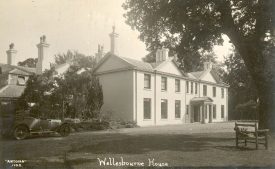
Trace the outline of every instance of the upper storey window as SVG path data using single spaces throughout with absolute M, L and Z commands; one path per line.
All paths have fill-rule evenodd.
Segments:
M 175 79 L 175 92 L 180 92 L 180 80 L 179 79 Z
M 162 91 L 166 91 L 167 89 L 167 77 L 161 77 L 161 89 Z
M 150 89 L 151 87 L 151 75 L 149 74 L 144 74 L 144 88 L 146 89 Z
M 203 85 L 203 96 L 207 96 L 207 85 Z

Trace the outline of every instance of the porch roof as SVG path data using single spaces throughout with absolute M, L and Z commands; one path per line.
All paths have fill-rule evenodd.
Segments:
M 214 102 L 212 101 L 214 100 L 209 97 L 195 97 L 191 99 L 191 103 L 195 103 L 208 102 Z

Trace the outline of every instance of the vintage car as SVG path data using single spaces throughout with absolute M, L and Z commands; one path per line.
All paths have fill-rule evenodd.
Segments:
M 76 122 L 69 119 L 59 120 L 61 119 L 46 119 L 29 117 L 25 117 L 20 119 L 14 120 L 14 122 L 8 124 L 13 124 L 7 128 L 4 129 L 6 130 L 2 130 L 2 135 L 3 133 L 6 135 L 13 136 L 15 139 L 20 140 L 27 138 L 28 136 L 35 135 L 41 135 L 53 133 L 58 133 L 62 136 L 64 137 L 69 135 L 71 130 L 71 125 Z

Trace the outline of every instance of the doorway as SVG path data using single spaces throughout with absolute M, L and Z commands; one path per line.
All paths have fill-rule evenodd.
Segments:
M 194 122 L 200 122 L 200 110 L 198 105 L 194 105 Z

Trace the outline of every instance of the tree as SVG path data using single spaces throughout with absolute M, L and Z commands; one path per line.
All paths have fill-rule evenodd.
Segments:
M 271 0 L 252 0 L 248 1 L 230 0 L 163 0 L 159 1 L 143 0 L 128 0 L 122 5 L 126 11 L 126 21 L 133 29 L 137 29 L 140 33 L 140 39 L 145 42 L 148 50 L 151 51 L 163 45 L 172 48 L 179 53 L 178 57 L 187 65 L 197 62 L 201 58 L 198 54 L 198 50 L 210 50 L 216 44 L 222 44 L 222 34 L 227 35 L 242 58 L 253 80 L 257 90 L 260 104 L 259 107 L 259 128 L 269 128 L 275 131 L 274 119 L 275 121 L 275 103 L 274 84 L 274 61 L 275 47 L 274 43 L 275 17 L 275 1 Z M 185 65 L 185 70 L 189 67 Z
M 66 54 L 65 53 L 61 54 L 59 54 L 55 55 L 55 63 L 58 65 L 63 64 L 67 62 L 72 62 L 74 66 L 79 67 L 77 68 L 83 67 L 88 68 L 92 68 L 94 67 L 96 63 L 94 58 L 89 56 L 85 56 L 85 55 L 80 53 L 76 51 L 72 52 L 73 51 L 68 50 Z
M 240 114 L 237 108 L 237 106 L 244 105 L 252 105 L 250 104 L 245 104 L 253 101 L 256 102 L 258 98 L 258 96 L 256 88 L 253 82 L 253 80 L 246 67 L 243 60 L 239 54 L 239 53 L 235 51 L 228 56 L 225 61 L 225 65 L 227 71 L 223 73 L 223 79 L 226 83 L 230 85 L 229 92 L 229 103 L 228 108 L 230 112 L 229 118 L 232 119 L 240 119 Z
M 28 104 L 31 103 L 35 103 L 35 105 L 31 110 L 32 115 L 36 116 L 37 117 L 57 117 L 51 113 L 55 110 L 58 110 L 58 108 L 54 107 L 58 102 L 59 102 L 60 98 L 58 98 L 54 95 L 52 95 L 52 92 L 56 89 L 55 80 L 52 75 L 54 70 L 52 68 L 51 70 L 47 70 L 41 75 L 33 75 L 28 79 L 26 87 L 22 96 L 18 99 L 16 109 L 19 110 L 25 110 L 29 108 Z M 59 106 L 60 111 L 61 107 L 62 106 Z
M 32 115 L 37 116 L 41 116 L 55 118 L 60 117 L 61 119 L 63 112 L 65 117 L 79 117 L 83 115 L 86 117 L 91 118 L 98 117 L 101 108 L 103 104 L 103 97 L 102 88 L 100 84 L 98 79 L 92 74 L 92 71 L 86 71 L 80 74 L 78 72 L 79 69 L 84 67 L 92 68 L 95 64 L 95 60 L 82 54 L 74 53 L 74 59 L 69 61 L 73 62 L 72 63 L 68 70 L 64 74 L 63 76 L 54 76 L 55 72 L 54 67 L 50 70 L 45 71 L 42 75 L 34 75 L 29 78 L 26 88 L 22 96 L 18 99 L 17 110 L 22 110 L 28 109 L 28 103 L 34 103 L 37 105 L 31 109 Z M 68 58 L 72 55 L 69 51 L 69 56 L 64 55 L 64 58 Z
M 103 93 L 101 84 L 99 83 L 99 79 L 97 77 L 93 76 L 90 82 L 88 90 L 87 101 L 87 105 L 89 108 L 90 112 L 92 112 L 92 117 L 94 117 L 98 118 L 100 113 L 101 108 L 103 104 Z
M 37 61 L 38 63 L 38 59 L 37 58 L 33 59 L 35 58 L 29 58 L 21 62 L 18 62 L 18 66 L 22 66 L 26 67 L 35 68 L 36 66 Z

